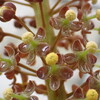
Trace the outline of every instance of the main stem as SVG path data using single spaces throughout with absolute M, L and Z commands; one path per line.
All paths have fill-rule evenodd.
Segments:
M 50 9 L 49 2 L 48 0 L 43 0 L 43 2 L 41 3 L 34 3 L 30 5 L 34 8 L 34 9 L 36 21 L 37 28 L 42 27 L 44 29 L 46 33 L 46 37 L 45 41 L 51 45 L 53 44 L 53 41 L 51 41 L 55 39 L 53 28 L 50 26 L 49 21 L 50 17 L 49 13 Z
M 49 22 L 50 16 L 49 11 L 50 13 L 50 8 L 49 1 L 47 0 L 43 0 L 43 2 L 41 3 L 31 3 L 32 8 L 33 7 L 35 14 L 37 28 L 41 27 L 45 30 L 46 34 L 46 39 L 45 40 L 48 44 L 52 46 L 54 43 L 55 37 L 53 29 L 50 25 Z M 64 86 L 64 83 L 61 82 L 61 84 L 58 90 L 54 91 L 51 90 L 49 86 L 49 79 L 45 81 L 46 83 L 46 84 L 48 91 L 48 100 L 65 100 L 66 98 L 66 94 Z

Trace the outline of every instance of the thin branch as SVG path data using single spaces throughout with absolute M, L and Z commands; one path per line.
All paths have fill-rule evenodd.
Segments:
M 39 5 L 41 13 L 42 23 L 43 27 L 45 27 L 45 23 L 43 10 L 42 3 L 40 1 Z
M 36 76 L 38 75 L 30 73 L 23 71 L 19 71 L 19 73 L 22 73 L 28 75 L 37 77 Z
M 18 36 L 13 34 L 7 33 L 4 34 L 7 36 L 8 36 L 21 40 L 21 37 Z
M 51 9 L 49 13 L 52 13 L 53 11 L 58 5 L 61 1 L 62 0 L 58 0 L 55 4 Z
M 60 7 L 56 9 L 56 10 L 52 12 L 52 16 L 53 15 L 59 12 L 62 7 L 69 5 L 77 1 L 80 1 L 78 0 L 72 0 L 64 4 Z
M 30 7 L 32 6 L 29 4 L 24 3 L 16 1 L 10 0 L 10 2 L 11 2 L 22 5 Z
M 61 34 L 61 29 L 58 34 L 54 43 L 51 48 L 51 51 L 53 51 L 57 43 L 60 38 Z
M 32 72 L 36 73 L 37 71 L 27 66 L 20 63 L 18 63 L 18 67 L 19 66 Z
M 35 35 L 25 24 L 21 19 L 16 16 L 14 16 L 14 19 L 18 21 L 23 27 L 25 27 L 26 30 L 32 33 L 33 33 L 34 37 Z

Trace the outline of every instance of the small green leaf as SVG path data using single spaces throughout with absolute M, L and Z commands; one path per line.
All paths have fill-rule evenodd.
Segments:
M 12 97 L 17 99 L 20 100 L 27 100 L 27 99 L 24 95 L 12 94 Z

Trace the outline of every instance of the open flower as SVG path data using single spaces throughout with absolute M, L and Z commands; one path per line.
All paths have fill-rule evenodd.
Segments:
M 37 76 L 42 79 L 46 79 L 44 80 L 50 79 L 49 85 L 51 89 L 51 90 L 56 91 L 60 86 L 60 82 L 71 78 L 73 75 L 73 70 L 66 66 L 62 65 L 61 65 L 60 61 L 61 63 L 62 57 L 60 57 L 60 54 L 57 54 L 52 52 L 48 54 L 47 53 L 46 60 L 47 65 L 40 67 L 37 72 Z
M 41 28 L 39 28 L 37 33 L 34 38 L 33 35 L 31 32 L 27 32 L 23 34 L 22 39 L 23 43 L 20 44 L 18 48 L 19 48 L 19 52 L 24 53 L 22 54 L 27 54 L 27 64 L 32 65 L 34 63 L 36 56 L 36 55 L 43 56 L 44 56 L 49 52 L 50 48 L 48 44 L 46 43 L 42 43 L 42 41 L 43 41 L 45 37 L 45 33 L 43 29 Z
M 81 42 L 79 40 L 75 40 L 73 44 L 73 48 L 72 46 L 74 52 L 76 53 L 69 53 L 64 55 L 64 62 L 70 66 L 71 66 L 73 70 L 74 69 L 78 68 L 80 71 L 81 76 L 82 74 L 83 73 L 90 73 L 91 72 L 93 67 L 97 60 L 97 58 L 92 54 L 87 51 L 84 51 L 82 47 Z
M 50 25 L 56 29 L 59 30 L 60 29 L 62 34 L 64 34 L 66 36 L 70 36 L 71 34 L 71 33 L 81 30 L 82 26 L 82 23 L 78 21 L 74 21 L 74 20 L 76 17 L 76 15 L 74 11 L 69 9 L 68 7 L 63 7 L 60 11 L 58 16 L 56 17 L 51 17 L 50 20 Z
M 19 92 L 18 87 L 14 86 L 14 88 L 13 88 L 15 93 L 13 93 L 12 97 L 19 100 L 22 100 L 23 97 L 23 100 L 38 100 L 38 97 L 34 96 L 32 96 L 32 95 L 35 90 L 35 85 L 34 81 L 29 81 L 25 89 L 21 92 Z
M 5 50 L 7 54 L 8 58 L 4 58 L 2 56 L 0 59 L 0 72 L 5 72 L 6 77 L 9 79 L 13 79 L 15 75 L 16 73 L 17 75 L 16 69 L 20 69 L 17 67 L 17 65 L 20 60 L 20 58 L 18 54 L 16 53 L 15 55 L 15 51 L 10 45 L 6 45 L 8 46 L 5 46 Z

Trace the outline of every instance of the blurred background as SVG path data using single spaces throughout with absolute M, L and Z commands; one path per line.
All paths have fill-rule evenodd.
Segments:
M 12 20 L 9 22 L 4 23 L 0 21 L 0 27 L 2 27 L 2 29 L 6 32 L 13 33 L 19 36 L 20 36 L 25 32 L 27 31 L 24 28 L 20 29 L 14 27 L 13 22 L 14 24 L 14 20 Z M 74 73 L 74 77 L 73 77 L 66 82 L 65 83 L 66 90 L 69 92 L 71 92 L 71 88 L 70 87 L 73 83 L 73 82 L 77 84 L 78 85 L 82 83 L 82 81 L 86 81 L 85 80 L 88 75 L 84 76 L 82 80 L 78 77 L 78 73 L 77 69 Z M 17 10 L 16 15 L 20 17 L 22 17 L 26 15 L 30 15 L 33 16 L 34 14 L 33 9 L 32 9 L 29 7 L 22 6 L 18 4 L 15 4 L 17 8 Z M 2 74 L 0 77 L 0 97 L 2 97 L 2 92 L 3 94 L 4 89 L 10 87 L 9 83 L 10 85 L 12 81 L 13 80 L 7 80 L 7 78 Z M 1 55 L 4 50 L 4 45 L 8 44 L 10 42 L 15 42 L 17 46 L 20 43 L 22 42 L 14 38 L 7 37 L 6 36 L 1 44 L 0 42 L 0 54 L 1 52 Z M 100 48 L 100 34 L 99 36 L 97 31 L 92 31 L 92 33 L 93 34 L 89 35 L 88 36 L 89 41 L 92 40 L 98 43 L 98 44 Z M 98 9 L 100 9 L 100 0 L 98 0 L 98 3 L 94 5 L 92 5 L 93 7 L 92 13 L 90 14 L 95 14 L 95 10 Z M 33 78 L 34 77 L 29 77 L 29 79 L 33 80 L 35 79 L 37 83 L 38 84 L 43 83 L 44 85 L 44 81 L 40 79 L 35 77 Z M 38 69 L 41 65 L 41 60 L 37 57 L 39 63 L 38 63 L 33 67 L 36 69 Z M 31 29 L 32 30 L 33 30 L 35 34 L 37 30 L 34 28 L 30 27 L 28 21 L 29 23 L 29 19 L 26 20 L 27 27 L 28 25 Z M 100 22 L 95 19 L 93 20 L 95 23 L 95 25 L 96 27 L 100 27 Z M 40 95 L 39 96 L 39 100 L 44 99 L 42 100 L 47 100 L 47 97 Z M 57 0 L 50 0 L 50 5 L 53 6 Z M 65 3 L 65 2 L 69 0 L 62 0 L 62 1 L 61 5 Z M 18 82 L 21 82 L 20 77 L 18 74 L 17 78 L 18 76 Z M 24 0 L 17 0 L 15 1 L 19 1 L 27 3 Z M 33 93 L 33 95 L 38 95 L 35 93 Z M 65 50 L 61 49 L 64 50 L 61 52 L 65 52 Z M 98 59 L 98 62 L 96 63 L 100 63 Z M 100 56 L 99 54 L 98 56 Z M 22 62 L 24 62 L 23 60 Z M 95 68 L 94 70 L 96 70 Z M 90 1 L 91 3 L 91 0 Z

